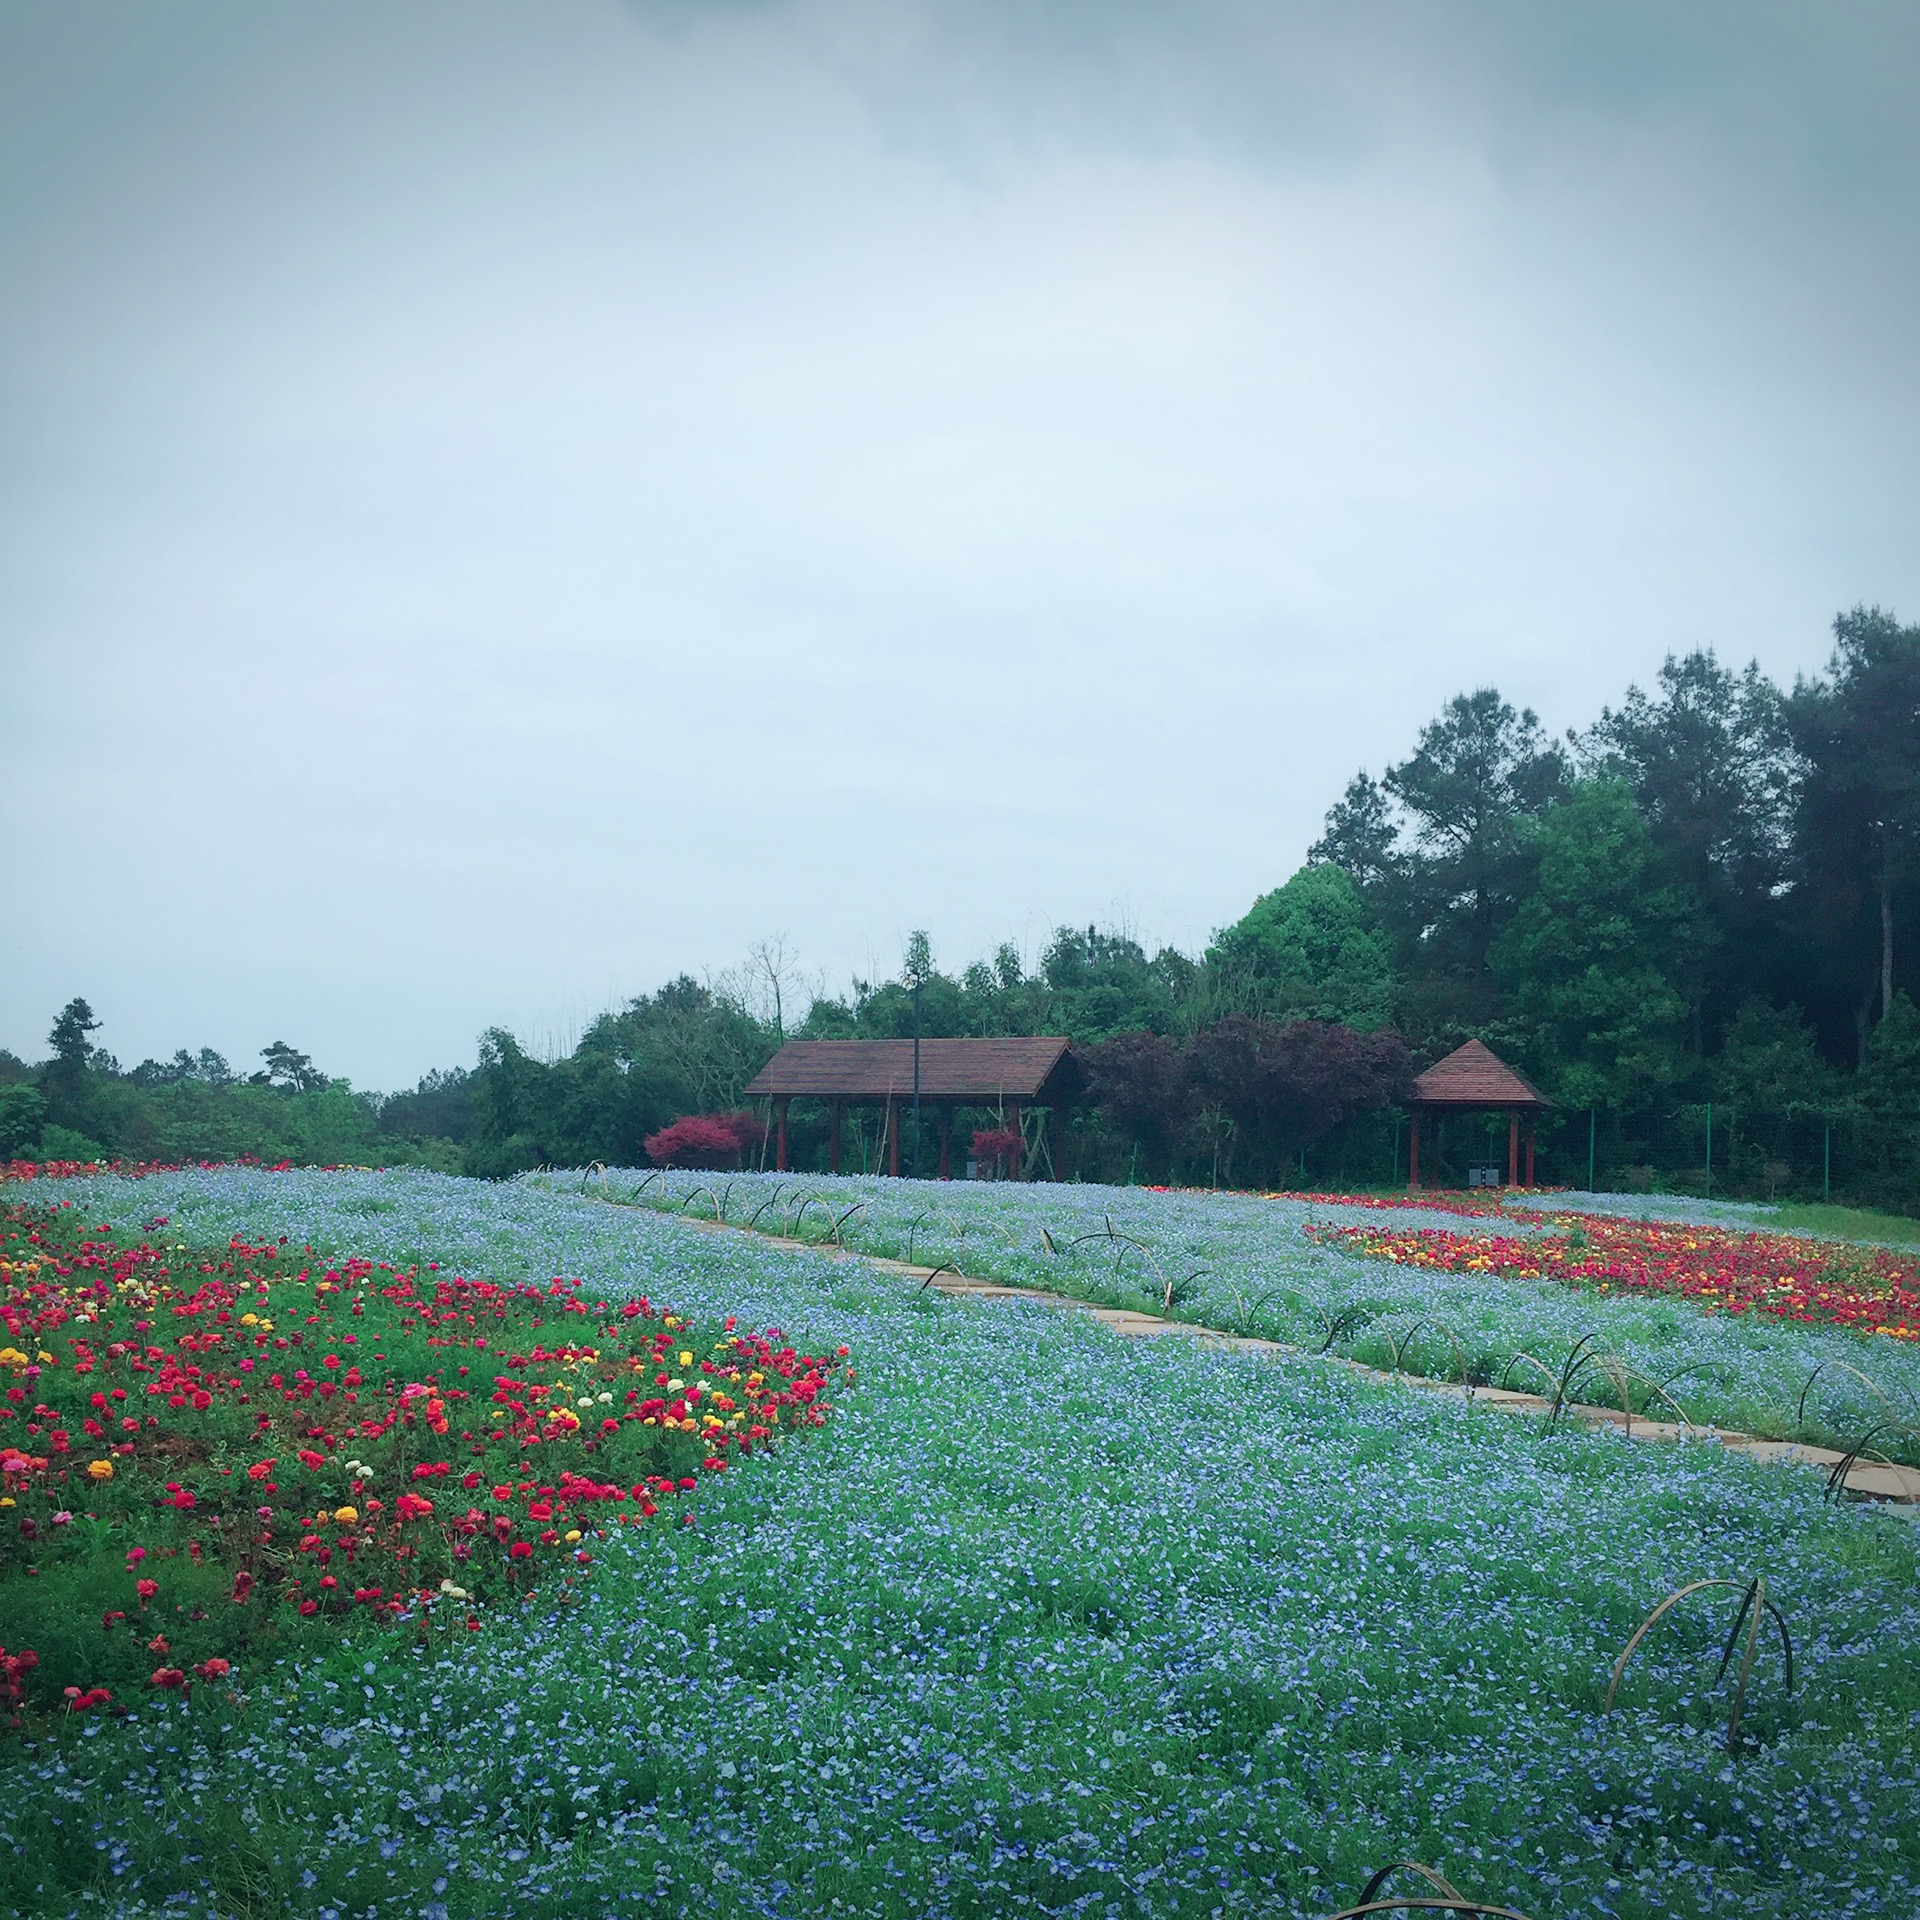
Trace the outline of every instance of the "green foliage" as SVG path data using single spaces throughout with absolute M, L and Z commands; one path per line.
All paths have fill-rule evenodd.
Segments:
M 1756 997 L 1744 1002 L 1728 1029 L 1714 1073 L 1715 1096 L 1742 1108 L 1782 1114 L 1804 1108 L 1823 1109 L 1836 1099 L 1836 1076 L 1819 1057 L 1815 1035 L 1799 1011 Z
M 46 1127 L 40 1137 L 38 1151 L 41 1158 L 50 1161 L 65 1161 L 85 1163 L 103 1162 L 112 1157 L 108 1149 L 89 1137 L 64 1126 L 53 1124 Z
M 1339 865 L 1322 862 L 1301 867 L 1282 887 L 1261 897 L 1240 921 L 1218 933 L 1205 959 L 1210 973 L 1217 976 L 1216 997 L 1236 1000 L 1238 1009 L 1276 1020 L 1310 1019 L 1334 1022 L 1368 1033 L 1387 1024 L 1393 1013 L 1396 983 L 1389 944 L 1353 880 Z
M 1692 941 L 1695 904 L 1689 889 L 1663 881 L 1650 835 L 1623 781 L 1602 778 L 1574 783 L 1534 826 L 1527 839 L 1536 864 L 1534 881 L 1492 954 L 1518 1029 L 1527 1036 L 1529 1059 L 1556 1098 L 1572 1106 L 1631 1103 L 1675 1082 L 1682 1070 L 1686 1006 L 1674 983 Z
M 1827 679 L 1798 683 L 1787 707 L 1793 740 L 1806 768 L 1798 793 L 1796 831 L 1807 881 L 1802 924 L 1810 941 L 1861 995 L 1856 1002 L 1856 1023 L 1862 1042 L 1873 1014 L 1888 1018 L 1899 982 L 1897 928 L 1913 904 L 1916 875 L 1914 848 L 1920 836 L 1920 627 L 1905 627 L 1880 608 L 1857 607 L 1834 622 L 1835 645 Z
M 75 997 L 57 1016 L 49 1036 L 55 1060 L 62 1068 L 72 1071 L 84 1066 L 92 1051 L 88 1036 L 101 1025 L 85 998 Z
M 737 1107 L 746 1085 L 780 1044 L 774 1022 L 760 1020 L 728 985 L 707 986 L 684 977 L 595 1021 L 570 1057 L 546 1063 L 533 1058 L 502 1028 L 482 1036 L 479 1065 L 470 1087 L 471 1133 L 464 1153 L 467 1171 L 498 1179 L 543 1163 L 645 1162 L 644 1138 L 684 1115 Z
M 30 1157 L 40 1139 L 47 1111 L 47 1101 L 37 1089 L 23 1084 L 0 1085 L 0 1160 Z
M 1859 1078 L 1858 1101 L 1876 1167 L 1873 1197 L 1904 1198 L 1920 1183 L 1920 1010 L 1906 993 L 1899 992 L 1870 1040 Z

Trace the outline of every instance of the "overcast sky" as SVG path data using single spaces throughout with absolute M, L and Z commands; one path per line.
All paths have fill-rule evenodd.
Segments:
M 280 1037 L 368 1087 L 467 1060 L 487 1024 L 564 1042 L 600 1008 L 780 932 L 829 983 L 893 971 L 913 926 L 955 967 L 1010 937 L 1034 958 L 1053 923 L 1117 920 L 1190 951 L 1295 868 L 1349 775 L 1397 759 L 1449 694 L 1487 682 L 1564 729 L 1698 643 L 1787 677 L 1825 662 L 1831 616 L 1860 600 L 1920 618 L 1920 238 L 1920 8 L 1892 4 L 1278 5 L 1047 0 L 235 5 L 0 1 L 0 953 L 0 1044 L 37 1059 L 58 1005 L 85 993 L 122 1062 L 211 1043 L 241 1064 Z

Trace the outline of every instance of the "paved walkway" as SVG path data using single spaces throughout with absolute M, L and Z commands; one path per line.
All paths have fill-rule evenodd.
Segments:
M 733 1223 L 686 1220 L 706 1230 L 748 1233 L 767 1244 L 862 1261 L 875 1270 L 915 1280 L 948 1297 L 982 1300 L 1024 1300 L 1087 1316 L 1127 1337 L 1181 1337 L 1216 1347 L 1313 1359 L 1372 1379 L 1444 1394 L 1505 1411 L 1546 1413 L 1552 1404 L 1546 1397 L 1521 1391 L 1460 1384 L 1372 1368 L 1341 1356 L 1309 1354 L 1305 1349 L 1125 1309 L 1104 1306 L 1039 1289 L 974 1278 L 834 1246 L 765 1233 Z M 1829 1448 L 1715 1430 L 1704 1430 L 1628 1415 L 1617 1409 L 1567 1402 L 1560 1415 L 1588 1427 L 1610 1426 L 1642 1441 L 1710 1440 L 1726 1448 L 1747 1452 L 1759 1459 L 1810 1464 L 1830 1476 L 1845 1456 Z M 1845 1474 L 1845 1489 L 1883 1503 L 1906 1519 L 1920 1520 L 1920 1468 L 1857 1461 Z

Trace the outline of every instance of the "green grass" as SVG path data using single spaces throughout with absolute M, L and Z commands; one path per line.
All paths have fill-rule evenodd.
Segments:
M 1769 1224 L 1826 1238 L 1857 1241 L 1866 1244 L 1890 1244 L 1905 1247 L 1920 1247 L 1920 1219 L 1866 1209 L 1819 1203 L 1787 1203 L 1758 1211 Z

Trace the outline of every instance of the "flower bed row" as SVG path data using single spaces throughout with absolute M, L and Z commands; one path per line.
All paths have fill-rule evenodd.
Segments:
M 164 1217 L 129 1236 L 64 1206 L 0 1212 L 0 1607 L 12 1652 L 0 1648 L 0 1712 L 106 1707 L 133 1687 L 190 1688 L 193 1679 L 228 1679 L 240 1655 L 303 1633 L 430 1614 L 475 1628 L 484 1603 L 524 1594 L 550 1573 L 577 1580 L 610 1527 L 686 1512 L 700 1478 L 829 1417 L 829 1381 L 852 1382 L 846 1355 L 803 1356 L 775 1329 L 697 1335 L 692 1322 L 647 1300 L 590 1300 L 575 1279 L 507 1285 L 357 1258 L 325 1263 L 284 1242 L 201 1247 L 170 1239 Z
M 228 1162 L 202 1161 L 181 1163 L 160 1161 L 113 1161 L 101 1162 L 14 1160 L 0 1163 L 0 1184 L 56 1179 L 63 1180 L 109 1175 L 127 1179 L 140 1179 L 160 1174 L 197 1170 L 209 1171 L 228 1166 L 250 1170 L 291 1171 L 292 1161 L 284 1160 L 269 1165 L 250 1155 Z
M 1309 1230 L 1320 1243 L 1403 1266 L 1458 1273 L 1566 1282 L 1604 1294 L 1669 1294 L 1689 1299 L 1704 1310 L 1844 1327 L 1857 1332 L 1907 1341 L 1920 1340 L 1920 1262 L 1908 1254 L 1791 1236 L 1582 1214 L 1568 1226 L 1566 1218 L 1511 1208 L 1507 1216 L 1522 1224 L 1565 1227 L 1527 1238 L 1446 1230 L 1320 1225 Z

